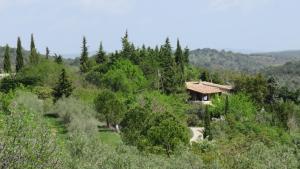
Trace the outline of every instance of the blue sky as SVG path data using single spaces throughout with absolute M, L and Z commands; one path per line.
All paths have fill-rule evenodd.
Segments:
M 221 49 L 230 49 L 258 51 L 277 51 L 293 49 L 300 49 L 300 0 L 0 0 L 0 18 L 1 22 L 0 41 L 0 45 L 4 45 L 7 43 L 12 46 L 16 46 L 17 36 L 21 36 L 24 48 L 28 48 L 29 44 L 30 34 L 34 33 L 38 49 L 42 54 L 47 45 L 53 53 L 71 54 L 80 52 L 81 41 L 84 34 L 87 38 L 90 52 L 97 50 L 100 41 L 103 41 L 104 46 L 109 52 L 121 48 L 120 37 L 124 35 L 125 30 L 128 29 L 130 40 L 139 46 L 144 43 L 152 46 L 163 43 L 167 36 L 171 38 L 174 47 L 177 38 L 180 38 L 183 45 L 188 45 L 191 49 L 207 47 Z

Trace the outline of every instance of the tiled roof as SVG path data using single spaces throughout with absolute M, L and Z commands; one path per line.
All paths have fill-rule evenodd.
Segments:
M 197 92 L 204 94 L 208 94 L 221 93 L 225 91 L 223 90 L 230 90 L 233 88 L 230 86 L 225 86 L 212 83 L 206 82 L 186 82 L 186 88 L 189 90 Z

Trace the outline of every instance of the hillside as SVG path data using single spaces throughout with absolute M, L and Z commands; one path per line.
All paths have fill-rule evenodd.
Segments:
M 263 73 L 269 76 L 273 76 L 279 80 L 280 85 L 288 86 L 292 88 L 299 88 L 300 84 L 300 61 L 296 61 L 298 62 L 289 62 L 281 66 L 271 67 L 267 68 L 262 71 Z
M 285 64 L 287 62 L 296 61 L 300 60 L 300 51 L 294 51 L 274 52 L 266 53 L 248 54 L 236 53 L 229 51 L 223 51 L 225 50 L 220 51 L 213 49 L 205 48 L 207 49 L 200 49 L 194 50 L 190 52 L 190 61 L 193 65 L 200 66 L 208 68 L 216 69 L 229 70 L 247 72 L 257 72 L 270 66 L 277 66 Z

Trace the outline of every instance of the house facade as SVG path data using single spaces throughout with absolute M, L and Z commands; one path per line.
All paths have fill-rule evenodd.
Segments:
M 211 104 L 211 98 L 216 95 L 227 94 L 231 92 L 233 88 L 232 86 L 226 85 L 221 85 L 209 82 L 201 81 L 197 81 L 199 82 L 186 82 L 186 88 L 190 96 L 189 101 L 189 102 L 193 103 L 210 104 Z

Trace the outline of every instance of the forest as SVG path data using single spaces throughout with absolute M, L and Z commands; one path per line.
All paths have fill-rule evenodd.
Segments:
M 88 40 L 83 36 L 80 57 L 76 59 L 67 59 L 59 54 L 53 54 L 48 46 L 44 52 L 37 51 L 35 39 L 31 34 L 30 50 L 26 51 L 19 37 L 14 48 L 7 46 L 1 48 L 1 73 L 9 74 L 0 81 L 0 168 L 5 169 L 43 168 L 52 169 L 158 169 L 208 169 L 212 168 L 237 169 L 283 168 L 294 169 L 300 168 L 300 88 L 297 82 L 291 87 L 281 77 L 293 79 L 300 76 L 296 63 L 287 63 L 281 67 L 269 68 L 279 62 L 284 64 L 281 58 L 267 66 L 249 59 L 250 55 L 235 56 L 229 52 L 211 50 L 197 51 L 207 54 L 197 55 L 178 40 L 174 46 L 168 37 L 162 44 L 153 47 L 145 45 L 137 46 L 130 41 L 130 37 L 127 31 L 121 39 L 122 49 L 111 52 L 106 52 L 105 43 L 99 42 L 99 49 L 96 55 L 89 55 Z M 185 81 L 201 81 L 206 81 L 234 86 L 234 91 L 229 95 L 214 96 L 211 107 L 187 102 L 189 96 L 185 88 Z M 189 127 L 205 127 L 204 140 L 197 142 L 189 142 L 193 134 Z M 257 65 L 258 69 L 250 69 L 252 65 Z M 289 77 L 282 74 L 289 73 Z

